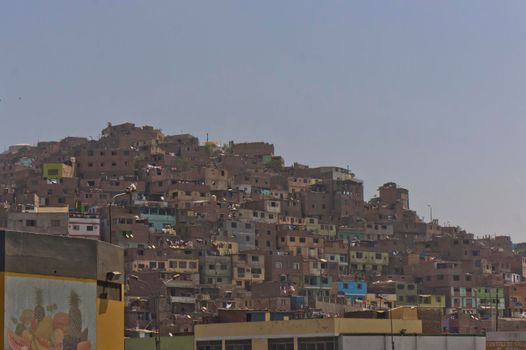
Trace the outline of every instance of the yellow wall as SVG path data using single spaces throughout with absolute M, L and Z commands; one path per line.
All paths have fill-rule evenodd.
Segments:
M 268 340 L 266 339 L 254 339 L 252 342 L 252 349 L 255 350 L 267 350 L 268 348 Z
M 124 350 L 124 291 L 120 301 L 104 299 L 97 299 L 97 348 L 100 349 Z
M 5 309 L 4 311 L 5 303 L 5 274 L 4 272 L 0 272 L 0 315 L 2 315 L 0 318 L 0 330 L 1 328 L 0 336 L 0 343 L 1 345 L 5 344 L 4 341 L 4 325 Z
M 44 178 L 53 179 L 60 179 L 64 177 L 72 177 L 72 171 L 73 171 L 72 167 L 62 163 L 45 163 L 43 166 L 43 172 L 42 170 L 43 176 Z M 52 170 L 56 172 L 56 174 L 50 175 L 48 171 Z
M 236 242 L 232 241 L 228 241 L 216 240 L 217 241 L 213 241 L 219 253 L 219 255 L 233 255 L 238 253 L 239 251 L 239 244 Z M 228 248 L 229 243 L 231 246 L 231 248 Z
M 423 295 L 419 295 L 418 306 L 424 308 L 445 308 L 445 296 L 441 295 L 430 295 L 430 302 L 428 303 L 425 302 L 421 299 L 419 298 L 424 297 Z M 440 302 L 437 301 L 435 297 L 440 296 Z
M 390 333 L 390 319 L 355 319 L 333 318 L 327 318 L 325 319 L 315 319 L 280 321 L 256 322 L 219 324 L 196 325 L 194 332 L 197 341 L 204 339 L 220 339 L 232 337 L 243 337 L 255 339 L 260 338 L 266 338 L 271 335 L 275 337 L 278 336 L 298 336 L 337 335 L 341 333 Z M 420 320 L 409 320 L 393 319 L 393 328 L 396 333 L 405 328 L 407 333 L 422 333 L 422 324 Z
M 410 320 L 417 320 L 418 318 L 418 313 L 417 308 L 405 306 L 400 306 L 402 307 L 397 307 L 391 310 L 393 319 Z
M 59 163 L 45 163 L 43 167 L 43 177 L 50 179 L 58 179 L 62 178 L 63 174 L 63 164 Z M 53 170 L 57 172 L 57 174 L 51 175 L 49 175 L 49 170 Z

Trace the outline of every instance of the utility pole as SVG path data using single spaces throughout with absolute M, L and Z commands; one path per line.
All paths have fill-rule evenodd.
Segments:
M 136 185 L 132 184 L 126 188 L 125 191 L 114 196 L 110 199 L 110 202 L 108 208 L 109 233 L 109 243 L 113 243 L 112 240 L 112 208 L 115 200 L 120 197 L 128 195 L 130 195 L 130 202 L 131 200 L 131 194 L 137 190 Z
M 395 350 L 394 338 L 393 323 L 392 312 L 393 308 L 392 301 L 391 303 L 389 313 L 390 320 L 390 324 L 391 340 L 391 350 Z
M 430 204 L 426 205 L 429 207 L 430 213 L 430 220 L 431 224 L 433 222 L 432 207 Z
M 153 300 L 154 304 L 155 317 L 155 321 L 154 325 L 155 329 L 152 331 L 156 332 L 155 334 L 155 349 L 160 350 L 161 343 L 159 323 L 159 317 L 160 317 L 159 313 L 160 309 L 159 304 L 160 304 L 161 290 L 157 293 L 154 292 L 152 286 L 148 283 L 142 280 L 136 275 L 130 275 L 129 278 L 133 279 L 147 288 L 150 292 L 150 299 L 148 300 Z
M 495 331 L 498 332 L 498 326 L 499 312 L 498 307 L 499 309 L 499 289 L 500 288 L 496 287 L 496 310 L 495 327 Z
M 394 302 L 392 301 L 390 302 L 389 303 L 389 310 L 388 308 L 390 322 L 390 326 L 391 346 L 391 350 L 395 350 L 394 338 L 393 321 L 392 315 L 393 305 Z M 385 306 L 386 303 L 386 301 L 385 299 L 382 295 L 378 294 L 376 294 L 376 297 L 382 300 L 383 300 Z

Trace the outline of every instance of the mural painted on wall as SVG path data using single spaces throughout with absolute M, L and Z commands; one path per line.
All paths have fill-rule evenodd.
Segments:
M 6 280 L 5 331 L 5 349 L 14 350 L 96 350 L 96 284 L 77 281 L 26 277 L 8 276 Z

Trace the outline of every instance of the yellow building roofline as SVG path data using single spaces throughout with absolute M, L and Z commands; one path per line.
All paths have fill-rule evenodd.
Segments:
M 35 213 L 68 213 L 69 211 L 69 206 L 65 206 L 67 207 L 35 207 L 34 210 Z

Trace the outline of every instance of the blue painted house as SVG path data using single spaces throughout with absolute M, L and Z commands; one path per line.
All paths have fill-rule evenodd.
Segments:
M 358 300 L 364 300 L 366 296 L 367 292 L 367 283 L 364 281 L 337 281 L 338 294 L 344 295 L 348 298 L 353 302 L 355 302 Z
M 176 227 L 176 215 L 175 208 L 161 207 L 143 207 L 141 209 L 140 218 L 148 220 L 150 226 L 157 232 L 162 232 L 163 228 L 168 227 Z

